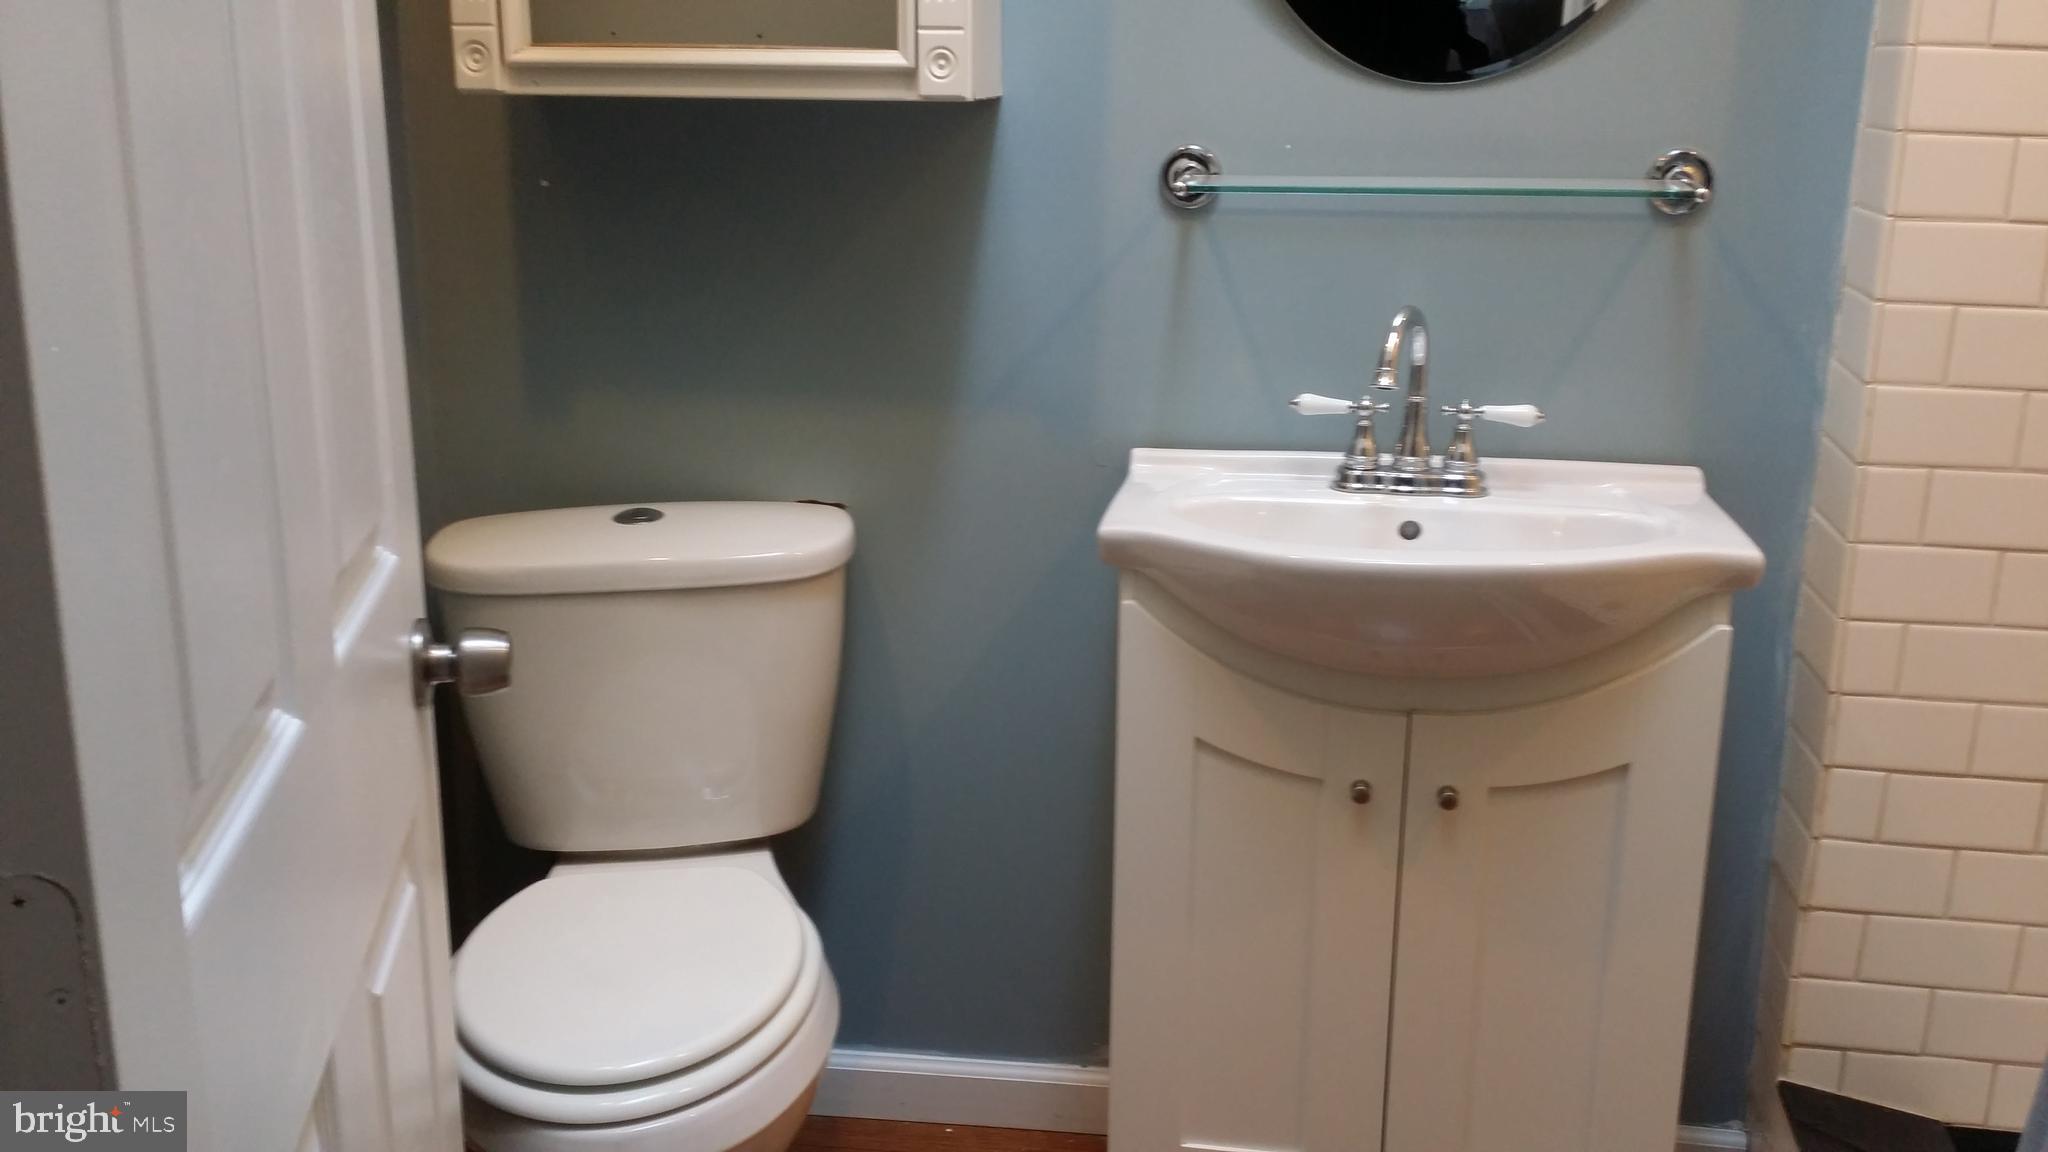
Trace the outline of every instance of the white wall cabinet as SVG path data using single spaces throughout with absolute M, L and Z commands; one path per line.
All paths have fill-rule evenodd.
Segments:
M 514 94 L 776 99 L 967 101 L 997 98 L 1002 92 L 999 0 L 628 0 L 449 0 L 456 88 Z
M 1673 1146 L 1729 639 L 1724 599 L 1591 666 L 1497 684 L 1378 685 L 1298 668 L 1292 678 L 1170 628 L 1145 600 L 1143 579 L 1127 577 L 1120 636 L 1110 1141 L 1114 1152 L 1249 1150 L 1319 1152 L 1633 1152 Z

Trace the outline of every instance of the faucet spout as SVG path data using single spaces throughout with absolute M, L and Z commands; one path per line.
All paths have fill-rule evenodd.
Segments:
M 1390 327 L 1375 376 L 1374 387 L 1390 391 L 1397 387 L 1399 365 L 1405 351 L 1410 366 L 1400 434 L 1395 455 L 1394 467 L 1404 472 L 1421 472 L 1428 469 L 1430 454 L 1427 431 L 1427 395 L 1428 339 L 1427 322 L 1419 308 L 1408 304 L 1397 312 Z
M 1432 458 L 1427 436 L 1428 334 L 1422 311 L 1410 304 L 1395 314 L 1370 389 L 1392 390 L 1399 386 L 1399 367 L 1405 357 L 1410 365 L 1398 451 L 1382 457 L 1375 442 L 1374 416 L 1390 405 L 1373 401 L 1370 390 L 1358 402 L 1314 394 L 1297 395 L 1290 404 L 1303 415 L 1355 415 L 1356 421 L 1350 448 L 1340 459 L 1331 487 L 1340 492 L 1478 498 L 1487 494 L 1487 483 L 1472 438 L 1473 422 L 1484 419 L 1526 428 L 1543 420 L 1543 412 L 1529 404 L 1475 405 L 1468 401 L 1442 411 L 1458 417 L 1457 431 L 1440 461 Z

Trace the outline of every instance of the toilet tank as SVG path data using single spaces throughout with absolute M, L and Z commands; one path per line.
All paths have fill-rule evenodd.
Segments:
M 492 796 L 512 840 L 535 848 L 576 853 L 675 849 L 760 838 L 801 825 L 815 809 L 835 702 L 843 626 L 844 568 L 855 542 L 851 517 L 835 506 L 730 501 L 559 509 L 475 518 L 444 527 L 426 546 L 427 579 L 439 591 L 446 635 L 471 626 L 501 629 L 512 637 L 512 683 L 503 693 L 462 699 Z

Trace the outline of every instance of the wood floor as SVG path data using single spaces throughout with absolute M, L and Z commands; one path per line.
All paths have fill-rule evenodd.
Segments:
M 987 1128 L 812 1116 L 798 1135 L 789 1152 L 1103 1152 L 1106 1142 L 1102 1136 L 1009 1129 Z
M 818 1116 L 809 1117 L 788 1152 L 1105 1152 L 1106 1142 L 1103 1136 L 1011 1129 L 913 1123 Z M 466 1152 L 478 1152 L 474 1145 L 465 1145 Z

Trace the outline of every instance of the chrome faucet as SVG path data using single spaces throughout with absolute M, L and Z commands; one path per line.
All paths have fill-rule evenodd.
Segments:
M 1397 390 L 1399 366 L 1405 352 L 1410 365 L 1397 451 L 1386 456 L 1378 452 L 1374 418 L 1390 406 L 1369 397 L 1354 401 L 1304 393 L 1290 402 L 1303 415 L 1356 414 L 1357 421 L 1349 449 L 1340 462 L 1332 487 L 1341 491 L 1476 497 L 1486 495 L 1486 482 L 1472 438 L 1473 422 L 1480 419 L 1527 427 L 1543 421 L 1543 413 L 1532 405 L 1474 405 L 1467 401 L 1441 410 L 1459 418 L 1453 438 L 1443 457 L 1432 457 L 1427 436 L 1428 332 L 1426 319 L 1416 306 L 1404 306 L 1393 319 L 1372 384 L 1374 390 Z
M 1397 374 L 1404 347 L 1408 350 L 1410 365 L 1408 385 L 1394 466 L 1403 472 L 1418 473 L 1426 471 L 1431 464 L 1427 432 L 1428 332 L 1426 319 L 1416 306 L 1406 305 L 1396 313 L 1385 341 L 1373 384 L 1374 389 L 1393 391 L 1397 388 Z

